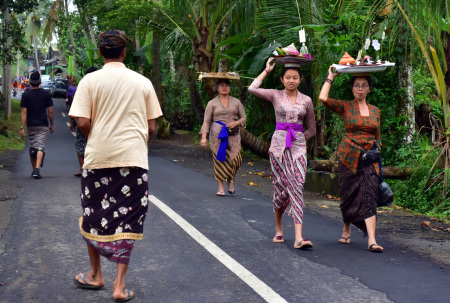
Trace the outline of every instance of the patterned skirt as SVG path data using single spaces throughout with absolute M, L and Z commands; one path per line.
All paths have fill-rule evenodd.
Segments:
M 379 177 L 372 164 L 364 164 L 360 157 L 356 174 L 352 172 L 341 162 L 339 162 L 339 183 L 341 198 L 340 207 L 344 223 L 351 223 L 363 231 L 366 236 L 368 234 L 364 220 L 373 216 L 376 216 L 376 212 L 378 195 Z
M 303 196 L 303 191 L 307 166 L 307 162 L 306 155 L 302 155 L 297 159 L 293 160 L 290 148 L 286 148 L 283 153 L 281 159 L 273 155 L 273 153 L 269 153 L 271 165 L 274 188 L 273 203 L 274 211 L 280 210 L 285 214 L 294 217 L 294 222 L 298 224 L 302 223 L 303 217 L 303 207 L 304 203 Z
M 83 211 L 83 215 L 80 219 L 80 230 L 82 235 L 90 245 L 91 245 L 101 254 L 107 257 L 116 253 L 115 249 L 122 254 L 124 249 L 131 251 L 133 246 L 125 240 L 141 240 L 143 237 L 143 228 L 148 206 L 148 170 L 140 168 L 128 167 L 122 168 L 112 168 L 83 170 L 81 181 L 81 202 Z
M 87 137 L 84 136 L 78 128 L 77 126 L 76 129 L 76 143 L 75 143 L 77 154 L 84 157 L 85 150 L 87 143 Z
M 230 179 L 234 180 L 236 174 L 240 167 L 242 163 L 242 157 L 240 152 L 237 154 L 235 158 L 231 160 L 229 151 L 227 148 L 226 153 L 226 160 L 225 162 L 217 160 L 216 155 L 213 151 L 213 158 L 215 174 L 215 180 L 217 181 L 221 181 L 225 180 Z

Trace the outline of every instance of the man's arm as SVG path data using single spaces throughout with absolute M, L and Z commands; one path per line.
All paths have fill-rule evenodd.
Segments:
M 25 133 L 24 128 L 27 116 L 27 108 L 23 107 L 25 108 L 22 108 L 21 115 L 21 125 L 20 136 L 23 137 L 25 136 Z
M 148 121 L 148 132 L 149 138 L 151 137 L 155 130 L 155 119 L 151 119 L 149 120 Z
M 78 127 L 82 134 L 86 137 L 88 137 L 90 132 L 91 126 L 91 124 L 90 119 L 81 117 L 78 117 L 77 119 Z
M 54 130 L 54 113 L 52 107 L 50 107 L 52 106 L 48 107 L 48 114 L 50 122 L 50 127 L 49 129 L 51 134 Z

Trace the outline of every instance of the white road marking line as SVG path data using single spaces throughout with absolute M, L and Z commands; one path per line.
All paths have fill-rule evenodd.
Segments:
M 63 117 L 66 117 L 66 114 L 62 112 L 61 113 Z
M 76 133 L 75 132 L 71 132 L 74 137 L 76 137 Z
M 69 128 L 70 127 L 70 123 L 68 122 L 66 122 L 66 124 Z
M 288 302 L 284 299 L 266 284 L 237 262 L 201 233 L 194 227 L 169 207 L 153 195 L 149 195 L 149 200 L 177 224 L 188 234 L 218 260 L 242 280 L 267 302 L 280 303 L 286 303 Z

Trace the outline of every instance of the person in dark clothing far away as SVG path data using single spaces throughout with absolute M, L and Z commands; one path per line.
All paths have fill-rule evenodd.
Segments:
M 23 93 L 21 100 L 21 105 L 22 109 L 21 114 L 21 128 L 20 133 L 21 137 L 25 137 L 25 121 L 27 128 L 27 136 L 31 163 L 33 170 L 31 175 L 36 179 L 41 179 L 40 170 L 43 164 L 45 154 L 44 149 L 48 134 L 54 132 L 54 125 L 53 102 L 49 93 L 40 88 L 41 80 L 39 72 L 33 72 L 30 76 L 31 89 Z

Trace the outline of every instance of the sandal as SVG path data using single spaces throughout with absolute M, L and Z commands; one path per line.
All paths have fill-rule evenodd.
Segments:
M 285 242 L 283 236 L 283 235 L 279 236 L 275 236 L 273 239 L 273 242 L 276 243 L 283 243 Z
M 78 173 L 77 171 L 74 175 L 74 176 L 79 177 L 83 174 L 82 173 L 80 170 Z
M 343 236 L 339 238 L 338 242 L 341 244 L 349 244 L 351 243 L 350 239 L 351 239 L 350 235 L 349 237 L 343 237 Z M 344 241 L 341 241 L 342 238 Z
M 295 240 L 294 247 L 294 248 L 299 249 L 301 249 L 312 248 L 313 246 L 312 242 L 307 239 L 305 239 L 301 240 L 298 244 L 298 246 L 296 241 Z
M 383 248 L 377 244 L 376 243 L 372 244 L 366 249 L 372 252 L 382 253 L 383 252 Z M 373 246 L 378 246 L 376 247 Z
M 219 191 L 215 194 L 218 196 L 225 196 L 225 192 L 221 191 Z

